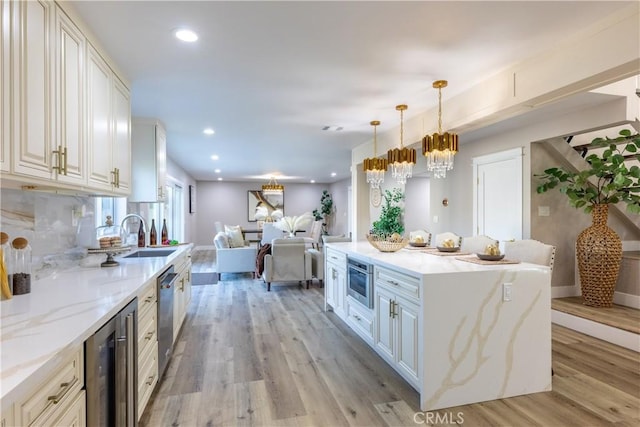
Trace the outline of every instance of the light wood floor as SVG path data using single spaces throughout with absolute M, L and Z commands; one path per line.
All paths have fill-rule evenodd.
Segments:
M 307 290 L 294 285 L 274 285 L 268 293 L 263 282 L 244 276 L 225 275 L 217 285 L 193 286 L 193 299 L 174 354 L 165 376 L 141 420 L 140 426 L 415 426 L 414 418 L 426 425 L 447 425 L 456 419 L 469 426 L 640 426 L 640 354 L 557 326 L 553 326 L 553 391 L 418 414 L 418 394 L 333 314 L 322 312 L 322 290 L 315 286 Z M 436 421 L 438 415 L 440 422 L 423 423 L 427 416 Z
M 582 299 L 579 297 L 569 297 L 552 299 L 552 309 L 590 320 L 640 335 L 640 310 L 614 304 L 611 308 L 591 307 L 582 304 Z

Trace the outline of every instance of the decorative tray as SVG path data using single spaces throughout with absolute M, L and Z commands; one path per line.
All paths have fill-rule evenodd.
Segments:
M 438 251 L 443 252 L 458 252 L 460 249 L 460 247 L 444 247 L 438 246 L 437 249 Z
M 496 255 L 491 255 L 478 253 L 476 254 L 479 259 L 486 261 L 499 261 L 503 259 L 504 258 L 504 254 Z

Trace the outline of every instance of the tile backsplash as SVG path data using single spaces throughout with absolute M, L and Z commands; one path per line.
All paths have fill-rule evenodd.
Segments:
M 23 237 L 27 239 L 32 247 L 33 261 L 33 273 L 36 279 L 49 276 L 60 270 L 79 265 L 80 260 L 86 256 L 86 250 L 77 248 L 76 241 L 77 225 L 83 211 L 85 215 L 93 215 L 94 199 L 90 197 L 66 196 L 36 192 L 7 189 L 1 189 L 0 194 L 0 230 L 8 234 L 11 241 L 17 237 Z

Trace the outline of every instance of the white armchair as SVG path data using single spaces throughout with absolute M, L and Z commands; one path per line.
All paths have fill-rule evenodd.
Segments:
M 444 241 L 449 239 L 453 240 L 456 247 L 461 247 L 462 237 L 457 235 L 457 234 L 450 232 L 442 232 L 444 233 L 437 234 L 435 235 L 435 239 L 434 246 L 438 247 L 442 246 Z
M 255 268 L 257 252 L 257 248 L 251 246 L 229 247 L 228 241 L 225 237 L 225 233 L 217 233 L 214 239 L 214 243 L 216 247 L 216 274 L 227 273 L 254 272 Z
M 267 290 L 270 292 L 271 282 L 280 282 L 291 281 L 306 282 L 306 287 L 309 288 L 309 284 L 312 278 L 312 255 L 305 250 L 305 243 L 304 238 L 284 238 L 272 240 L 271 254 L 264 255 L 264 266 L 263 279 L 267 284 Z

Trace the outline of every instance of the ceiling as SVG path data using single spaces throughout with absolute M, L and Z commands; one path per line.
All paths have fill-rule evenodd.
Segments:
M 511 65 L 550 48 L 554 43 L 630 4 L 626 2 L 502 1 L 493 2 L 301 1 L 72 1 L 73 6 L 132 85 L 132 116 L 158 118 L 166 125 L 168 156 L 196 180 L 246 181 L 277 176 L 279 181 L 331 183 L 350 176 L 351 149 L 373 138 L 370 120 L 380 120 L 379 132 L 399 126 L 400 119 L 394 105 L 408 103 L 405 120 L 437 105 L 437 92 L 431 86 L 434 80 L 447 79 L 450 85 L 442 91 L 443 101 Z M 176 40 L 173 30 L 186 27 L 198 32 L 199 41 L 189 44 Z M 341 131 L 323 131 L 324 126 L 341 126 Z M 202 133 L 208 126 L 216 130 L 211 137 Z

